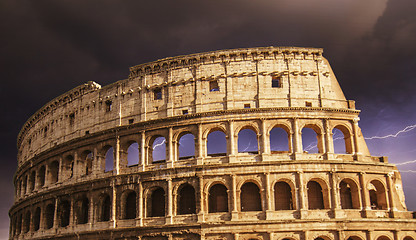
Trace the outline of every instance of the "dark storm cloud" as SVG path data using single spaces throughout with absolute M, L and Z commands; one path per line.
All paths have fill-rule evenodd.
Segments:
M 416 116 L 413 112 L 416 99 L 413 93 L 416 89 L 414 70 L 416 66 L 416 21 L 415 16 L 416 4 L 415 0 L 338 0 L 262 0 L 164 1 L 112 1 L 108 0 L 80 1 L 69 0 L 51 1 L 22 1 L 2 0 L 0 4 L 0 54 L 1 78 L 0 96 L 3 112 L 0 125 L 2 153 L 1 161 L 7 165 L 0 170 L 1 177 L 10 181 L 15 168 L 15 143 L 16 135 L 26 119 L 49 100 L 70 89 L 85 82 L 93 80 L 103 85 L 128 77 L 128 67 L 165 57 L 220 49 L 261 46 L 291 46 L 324 47 L 324 56 L 328 58 L 348 99 L 356 99 L 358 107 L 363 110 L 361 125 L 369 123 L 368 134 L 375 133 L 377 124 L 369 124 L 374 120 L 380 121 L 383 126 L 406 124 L 416 121 Z M 0 225 L 7 226 L 9 220 L 4 218 Z M 10 197 L 1 202 L 11 204 L 12 198 Z

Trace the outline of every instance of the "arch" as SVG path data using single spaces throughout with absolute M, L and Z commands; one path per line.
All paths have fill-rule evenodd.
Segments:
M 63 169 L 62 167 L 64 174 L 65 178 L 69 179 L 73 177 L 74 171 L 74 157 L 71 155 L 69 155 L 65 157 L 63 161 Z
M 404 240 L 414 240 L 414 238 L 409 236 L 407 236 L 402 239 Z
M 208 211 L 209 213 L 220 212 L 228 212 L 228 195 L 227 193 L 228 189 L 222 184 L 218 183 L 214 185 L 209 189 L 208 204 Z
M 16 228 L 16 234 L 20 234 L 22 229 L 22 223 L 23 217 L 21 213 L 19 215 L 18 213 Z
M 181 133 L 179 136 L 179 141 L 177 142 L 178 146 L 178 159 L 183 159 L 195 157 L 195 138 L 193 134 L 188 132 L 184 132 L 186 133 Z
M 345 240 L 363 240 L 361 237 L 357 236 L 350 236 Z
M 322 188 L 320 184 L 318 182 L 314 181 L 309 181 L 307 185 L 308 201 L 308 209 L 324 209 L 324 201 Z
M 45 165 L 43 165 L 39 168 L 38 177 L 38 183 L 39 187 L 43 187 L 45 184 L 45 179 L 46 169 Z
M 101 222 L 110 221 L 111 215 L 111 209 L 112 207 L 110 195 L 105 193 L 100 196 L 98 210 L 98 221 Z
M 389 237 L 385 236 L 380 236 L 375 240 L 391 240 Z
M 148 216 L 151 217 L 160 217 L 165 216 L 165 192 L 163 188 L 161 187 L 156 187 L 151 193 L 147 203 L 148 212 Z
M 262 211 L 261 200 L 260 190 L 259 188 L 255 183 L 251 182 L 245 182 L 241 187 L 240 199 L 241 207 L 241 211 Z
M 129 147 L 127 149 L 127 166 L 132 166 L 140 164 L 139 163 L 140 155 L 139 144 L 136 142 L 134 141 L 129 143 Z
M 59 214 L 58 215 L 60 218 L 60 224 L 58 224 L 62 227 L 65 227 L 69 225 L 70 221 L 70 202 L 66 200 L 64 200 L 60 202 L 58 210 Z
M 165 162 L 167 158 L 166 143 L 166 138 L 162 136 L 158 135 L 153 137 L 152 138 L 149 145 L 151 146 L 151 148 L 149 152 L 149 163 L 154 163 Z
M 132 191 L 129 191 L 124 194 L 125 196 L 123 203 L 124 203 L 123 210 L 123 219 L 135 219 L 137 214 L 136 201 L 137 197 L 136 196 L 136 192 Z
M 27 179 L 28 179 L 27 175 L 25 175 L 22 181 L 22 186 L 21 191 L 22 189 L 22 195 L 26 194 L 27 188 Z
M 76 223 L 79 224 L 84 224 L 88 223 L 89 219 L 89 202 L 88 198 L 84 196 L 85 197 L 82 197 L 77 201 L 75 205 Z
M 302 128 L 301 132 L 302 138 L 302 147 L 304 152 L 307 153 L 323 153 L 323 147 L 321 139 L 321 129 L 316 125 L 306 125 Z
M 30 228 L 31 218 L 31 212 L 29 211 L 27 211 L 25 215 L 23 227 L 24 234 L 25 233 L 29 232 Z
M 28 188 L 29 192 L 31 192 L 35 189 L 36 177 L 36 171 L 32 171 L 29 177 L 29 184 Z
M 84 150 L 80 156 L 80 160 L 77 163 L 77 171 L 80 171 L 80 175 L 83 176 L 91 175 L 92 173 L 94 154 L 93 152 L 89 150 Z
M 320 236 L 318 237 L 313 239 L 316 240 L 330 240 L 332 239 L 326 236 Z
M 227 153 L 227 141 L 225 132 L 220 129 L 212 129 L 207 136 L 207 155 L 212 157 L 219 156 L 225 156 Z
M 350 129 L 343 125 L 336 125 L 332 130 L 333 141 L 334 149 L 334 153 L 341 153 L 339 154 L 345 153 L 350 154 L 353 152 L 352 148 L 352 144 L 351 131 Z
M 359 209 L 360 207 L 360 203 L 358 186 L 357 185 L 353 180 L 349 179 L 344 179 L 340 182 L 339 187 L 340 200 L 341 208 L 344 209 Z
M 254 128 L 250 126 L 247 126 L 243 128 L 238 132 L 238 152 L 241 153 L 247 152 L 248 153 L 254 154 L 258 154 L 258 143 L 257 134 Z
M 40 207 L 37 207 L 35 210 L 35 211 L 33 219 L 33 229 L 34 231 L 38 231 L 40 227 L 40 223 L 41 211 Z
M 177 210 L 177 214 L 179 215 L 188 214 L 195 214 L 196 212 L 196 203 L 195 190 L 193 186 L 189 184 L 185 183 L 186 184 L 181 185 L 179 189 L 178 190 L 177 204 L 178 204 Z
M 385 187 L 383 183 L 381 181 L 377 180 L 373 180 L 368 184 L 368 188 L 370 199 L 370 203 L 371 209 L 376 210 L 386 210 L 387 208 L 387 200 Z
M 48 171 L 49 173 L 49 177 L 48 179 L 49 183 L 54 183 L 58 182 L 59 178 L 59 162 L 57 161 L 52 161 L 49 165 Z
M 54 224 L 55 206 L 55 205 L 51 203 L 52 204 L 48 204 L 45 209 L 45 227 L 46 229 L 50 229 L 52 228 Z M 68 221 L 69 223 L 69 218 Z M 61 225 L 62 227 L 62 224 Z
M 269 133 L 270 147 L 271 153 L 286 153 L 290 151 L 289 136 L 287 129 L 280 126 L 276 126 L 270 130 Z
M 108 172 L 113 170 L 114 168 L 114 148 L 111 146 L 106 146 L 104 147 L 105 157 L 105 172 Z
M 275 207 L 275 210 L 292 210 L 294 209 L 293 205 L 292 192 L 291 186 L 287 183 L 283 181 L 278 181 L 274 186 Z

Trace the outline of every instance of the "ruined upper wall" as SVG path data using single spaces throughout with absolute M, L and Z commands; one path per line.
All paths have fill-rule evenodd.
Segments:
M 347 101 L 327 60 L 322 57 L 322 49 L 287 47 L 267 47 L 216 51 L 169 58 L 131 67 L 129 78 L 103 87 L 92 82 L 79 86 L 51 101 L 34 114 L 24 125 L 18 137 L 19 164 L 52 147 L 79 137 L 128 124 L 175 116 L 222 110 L 233 110 L 247 108 L 279 108 L 304 107 L 322 109 L 342 109 L 356 113 L 353 101 Z

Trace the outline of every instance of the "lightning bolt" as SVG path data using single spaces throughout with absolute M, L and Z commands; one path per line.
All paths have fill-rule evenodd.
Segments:
M 394 164 L 397 166 L 411 164 L 412 163 L 416 163 L 416 160 L 410 160 L 412 161 L 408 161 L 400 163 Z
M 244 150 L 241 151 L 244 152 L 251 146 L 251 145 L 251 138 L 247 146 Z
M 158 147 L 164 144 L 165 143 L 165 139 L 164 138 L 162 142 L 157 144 L 153 146 L 153 150 L 157 147 Z
M 416 127 L 416 123 L 415 125 L 411 125 L 407 126 L 403 129 L 399 131 L 394 134 L 384 135 L 386 136 L 379 136 L 367 137 L 363 138 L 367 140 L 379 139 L 394 138 L 398 137 L 400 134 L 408 132 L 414 130 Z

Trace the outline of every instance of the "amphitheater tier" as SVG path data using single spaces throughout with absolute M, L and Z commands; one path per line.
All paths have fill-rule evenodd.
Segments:
M 254 239 L 299 240 L 303 239 L 328 240 L 346 239 L 405 240 L 416 239 L 416 221 L 413 213 L 406 209 L 400 174 L 395 166 L 388 163 L 387 157 L 376 157 L 370 155 L 358 124 L 359 114 L 351 100 L 346 100 L 327 60 L 322 58 L 322 49 L 286 47 L 267 47 L 218 51 L 168 58 L 130 68 L 129 78 L 103 87 L 93 82 L 88 82 L 52 100 L 33 115 L 24 125 L 18 137 L 18 168 L 14 177 L 15 201 L 10 211 L 10 239 Z M 311 131 L 317 142 L 305 139 L 306 129 Z M 340 138 L 343 143 L 340 152 L 336 143 Z M 249 139 L 247 147 L 242 145 L 245 138 Z

